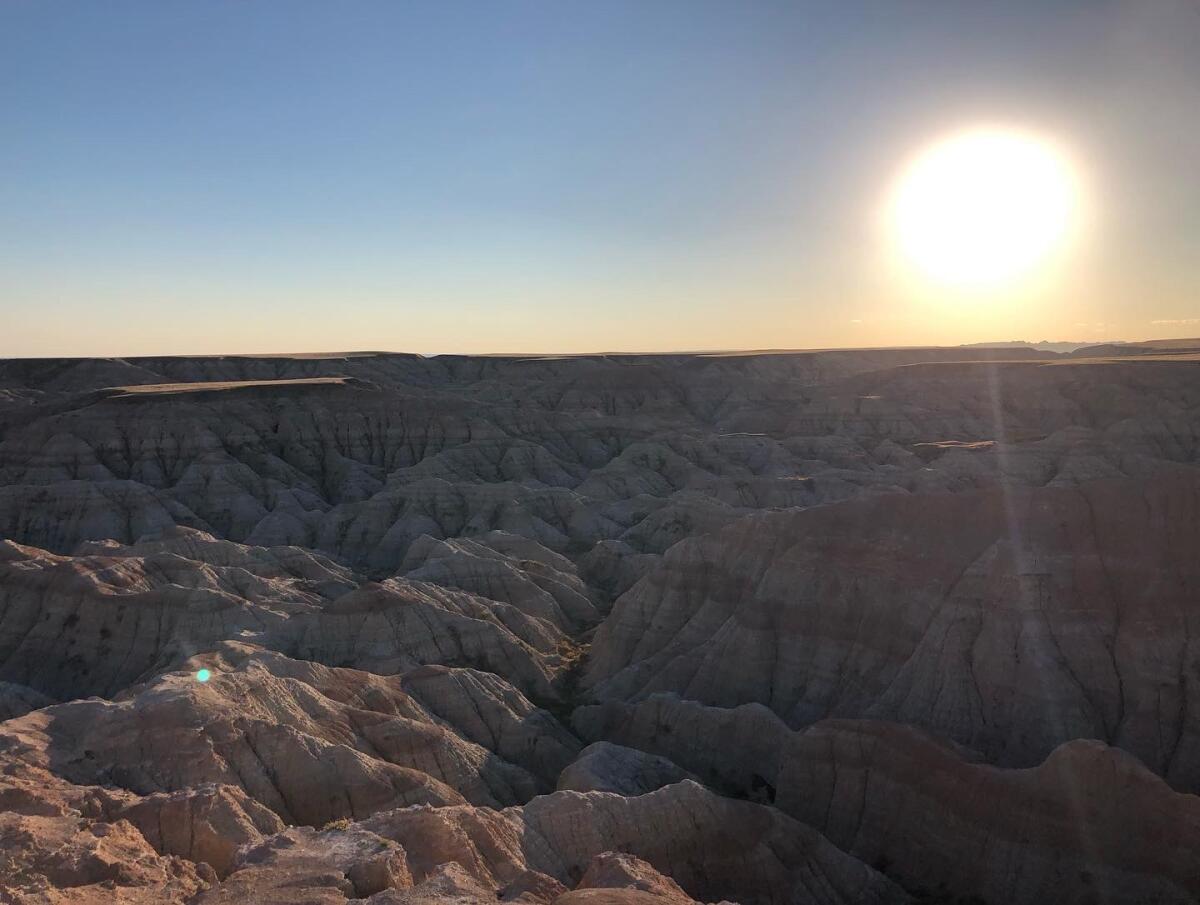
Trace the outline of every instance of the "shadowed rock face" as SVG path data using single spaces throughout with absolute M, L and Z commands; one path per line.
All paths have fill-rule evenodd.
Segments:
M 1198 442 L 1195 361 L 948 363 L 948 350 L 727 357 L 456 361 L 380 355 L 347 359 L 151 359 L 86 368 L 80 363 L 8 363 L 0 382 L 30 381 L 19 389 L 40 403 L 0 408 L 0 531 L 16 540 L 65 553 L 85 539 L 132 540 L 176 523 L 258 546 L 297 544 L 322 550 L 375 574 L 393 574 L 412 543 L 425 534 L 440 539 L 504 529 L 561 552 L 583 550 L 603 540 L 623 540 L 638 552 L 659 553 L 688 534 L 715 528 L 751 510 L 837 501 L 866 491 L 956 489 L 994 480 L 999 472 L 1022 484 L 1067 483 L 1118 474 L 1143 474 L 1166 462 L 1194 462 Z M 141 375 L 133 386 L 212 378 L 212 390 L 187 393 L 104 390 L 113 369 L 133 368 Z M 355 379 L 312 384 L 326 375 Z
M 694 778 L 667 759 L 638 750 L 600 741 L 585 748 L 576 760 L 563 770 L 558 781 L 558 790 L 589 791 L 604 791 L 627 795 L 641 795 L 681 780 Z
M 830 716 L 875 718 L 917 725 L 982 752 L 989 760 L 1006 765 L 1033 765 L 1070 738 L 1096 738 L 1130 751 L 1181 790 L 1200 791 L 1200 713 L 1186 692 L 1200 675 L 1200 556 L 1200 475 L 1181 469 L 1142 481 L 1118 480 L 1065 488 L 1009 488 L 978 493 L 892 497 L 745 519 L 713 535 L 681 543 L 617 604 L 595 638 L 587 681 L 598 698 L 632 699 L 661 690 L 720 707 L 762 702 L 794 727 Z
M 382 355 L 0 361 L 0 901 L 22 903 L 529 903 L 587 905 L 981 902 L 1190 902 L 1200 896 L 1200 651 L 1195 646 L 1200 579 L 1200 365 L 1192 354 L 1112 348 L 1066 357 L 1020 349 L 920 349 L 733 355 L 477 358 Z
M 727 794 L 761 800 L 821 830 L 831 841 L 869 863 L 884 867 L 912 890 L 942 889 L 995 902 L 1069 900 L 1192 902 L 1200 876 L 1200 797 L 1175 792 L 1130 755 L 1097 741 L 1075 740 L 1057 747 L 1042 763 L 1027 769 L 1002 769 L 979 761 L 979 753 L 952 746 L 912 727 L 880 721 L 826 720 L 795 732 L 761 704 L 719 709 L 659 693 L 634 704 L 611 703 L 577 709 L 575 723 L 583 737 L 603 737 L 671 758 Z M 1129 845 L 1129 828 L 1133 826 L 1154 845 Z

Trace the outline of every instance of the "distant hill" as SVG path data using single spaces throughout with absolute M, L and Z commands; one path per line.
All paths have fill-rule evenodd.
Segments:
M 1200 352 L 1200 338 L 1181 338 L 1127 343 L 1108 343 L 1083 347 L 1071 354 L 1076 357 L 1128 356 L 1174 354 L 1192 354 Z
M 1036 349 L 1042 351 L 1049 351 L 1059 353 L 1068 353 L 1093 344 L 1088 342 L 1062 341 L 1044 341 L 1039 342 L 1019 341 L 985 342 L 962 344 L 963 348 L 974 348 L 983 347 L 992 348 L 1025 347 Z M 1108 342 L 1108 345 L 1124 345 L 1123 341 L 1117 341 Z

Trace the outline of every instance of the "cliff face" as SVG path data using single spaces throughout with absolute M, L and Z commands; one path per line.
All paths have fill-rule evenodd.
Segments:
M 716 708 L 660 692 L 633 704 L 611 702 L 577 709 L 574 724 L 584 738 L 607 738 L 671 760 L 727 794 L 762 801 L 822 831 L 834 844 L 893 875 L 910 889 L 930 893 L 940 889 L 993 902 L 1028 902 L 1078 900 L 1189 902 L 1200 879 L 1200 797 L 1176 792 L 1129 754 L 1094 740 L 1066 741 L 1033 768 L 1000 768 L 981 761 L 979 753 L 949 744 L 911 726 L 876 720 L 824 720 L 794 731 L 761 704 Z M 1155 840 L 1150 844 L 1129 841 L 1133 825 L 1140 840 Z
M 486 358 L 385 355 L 0 361 L 0 901 L 24 903 L 533 903 L 639 905 L 941 901 L 1188 902 L 1200 895 L 1200 648 L 1200 362 L 1167 353 L 1103 359 L 1014 350 L 915 349 L 775 354 Z
M 629 700 L 662 690 L 716 706 L 763 703 L 793 727 L 828 717 L 873 718 L 916 725 L 977 750 L 995 764 L 1031 766 L 1071 738 L 1093 738 L 1126 749 L 1181 790 L 1200 791 L 1200 712 L 1188 689 L 1200 676 L 1200 556 L 1200 477 L 1186 469 L 1148 479 L 1093 482 L 1073 488 L 1007 488 L 971 493 L 889 497 L 748 518 L 711 535 L 683 542 L 619 601 L 595 637 L 587 682 L 596 698 Z

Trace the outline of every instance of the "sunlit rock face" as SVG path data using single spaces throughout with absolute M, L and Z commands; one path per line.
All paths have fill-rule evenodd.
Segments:
M 803 353 L 506 359 L 380 355 L 0 362 L 0 900 L 24 903 L 531 903 L 649 905 L 942 901 L 1188 902 L 1200 897 L 1200 694 L 1200 616 L 1200 361 L 1115 347 L 1063 357 L 1026 349 L 917 349 Z

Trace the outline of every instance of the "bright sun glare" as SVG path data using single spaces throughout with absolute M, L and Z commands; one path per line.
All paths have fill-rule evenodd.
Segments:
M 1067 155 L 1047 140 L 1014 129 L 980 128 L 956 134 L 933 144 L 917 155 L 899 177 L 890 200 L 888 219 L 893 241 L 902 258 L 923 277 L 947 288 L 968 289 L 1004 288 L 1035 271 L 1066 245 L 1079 220 L 1080 194 L 1078 175 Z

